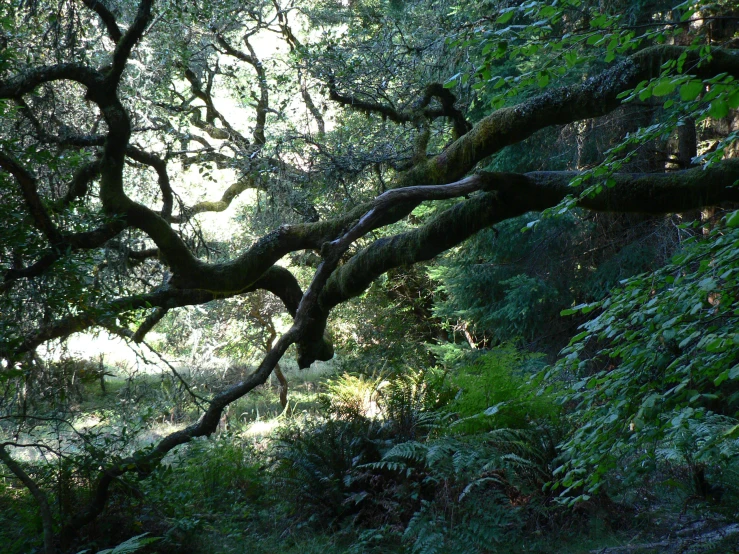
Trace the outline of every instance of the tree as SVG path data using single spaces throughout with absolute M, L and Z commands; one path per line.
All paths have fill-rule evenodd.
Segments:
M 41 343 L 100 326 L 139 342 L 170 310 L 267 290 L 281 299 L 294 325 L 273 343 L 257 369 L 241 382 L 209 398 L 198 422 L 124 458 L 103 460 L 89 503 L 63 524 L 62 536 L 67 539 L 103 512 L 112 482 L 130 471 L 146 477 L 169 451 L 193 438 L 214 433 L 225 407 L 266 381 L 290 346 L 295 343 L 300 367 L 334 356 L 327 322 L 333 308 L 363 293 L 376 278 L 391 270 L 429 260 L 494 225 L 533 211 L 563 212 L 574 207 L 597 211 L 665 214 L 738 201 L 739 163 L 730 157 L 737 132 L 719 133 L 710 121 L 720 121 L 739 105 L 739 60 L 731 29 L 707 34 L 721 18 L 700 4 L 685 3 L 643 23 L 603 12 L 584 2 L 467 5 L 463 2 L 427 6 L 421 2 L 317 2 L 308 8 L 274 2 L 137 3 L 70 0 L 51 7 L 40 1 L 0 7 L 1 188 L 3 217 L 14 223 L 2 230 L 2 335 L 3 379 L 11 384 L 33 379 L 33 352 Z M 654 121 L 618 141 L 606 157 L 587 170 L 498 172 L 487 164 L 499 153 L 548 129 L 603 117 L 623 109 L 624 102 L 645 103 Z M 226 248 L 209 242 L 197 225 L 197 214 L 222 210 L 248 189 L 254 192 L 260 209 L 250 216 L 251 232 Z M 647 164 L 637 164 L 642 145 L 668 141 L 696 121 L 715 134 L 711 149 Z M 183 201 L 172 176 L 198 166 L 203 182 L 222 196 L 219 201 Z M 305 289 L 279 260 L 305 252 L 317 252 L 321 259 Z M 218 104 L 225 97 L 252 109 L 245 125 Z M 262 36 L 279 36 L 283 47 L 266 56 L 258 52 Z M 5 418 L 20 421 L 27 414 L 18 403 L 5 400 Z M 436 207 L 415 226 L 405 221 L 425 201 Z M 231 169 L 234 183 L 222 188 L 211 168 Z M 22 470 L 2 451 L 8 468 L 24 480 Z

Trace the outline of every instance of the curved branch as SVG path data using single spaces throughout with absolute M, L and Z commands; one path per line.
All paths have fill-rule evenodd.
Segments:
M 430 118 L 442 116 L 446 117 L 452 122 L 454 131 L 454 139 L 461 137 L 473 127 L 466 119 L 460 110 L 455 107 L 456 98 L 449 89 L 444 88 L 441 83 L 432 83 L 426 87 L 423 97 L 420 100 L 417 109 L 426 108 L 433 98 L 437 98 L 441 104 L 441 110 L 424 110 L 424 114 Z
M 106 78 L 107 82 L 112 85 L 112 88 L 116 88 L 132 50 L 141 37 L 151 17 L 152 0 L 141 0 L 137 13 L 133 23 L 122 37 L 118 41 L 113 56 L 112 66 Z
M 668 59 L 675 59 L 688 50 L 678 46 L 658 46 L 643 50 L 582 84 L 552 90 L 513 107 L 500 109 L 481 121 L 437 156 L 417 165 L 399 176 L 391 188 L 398 188 L 421 185 L 438 185 L 459 180 L 483 160 L 507 146 L 519 142 L 544 127 L 605 115 L 622 104 L 618 96 L 622 91 L 635 87 L 640 81 L 660 74 L 662 63 Z M 333 220 L 295 226 L 285 226 L 261 239 L 251 248 L 235 259 L 217 266 L 199 267 L 189 273 L 175 272 L 172 283 L 183 288 L 205 288 L 228 291 L 247 286 L 251 279 L 289 252 L 301 249 L 318 249 L 323 242 L 335 239 L 343 229 L 353 224 L 367 210 L 365 204 Z M 699 77 L 708 77 L 725 71 L 739 76 L 739 51 L 714 50 L 712 60 L 703 62 L 696 72 Z M 412 202 L 394 207 L 385 217 L 396 221 L 409 213 L 416 205 Z M 698 54 L 689 53 L 686 66 L 698 63 Z
M 255 372 L 238 384 L 215 396 L 197 423 L 167 436 L 152 449 L 139 452 L 104 469 L 96 485 L 92 502 L 64 528 L 63 534 L 68 537 L 83 525 L 91 522 L 103 511 L 110 485 L 117 477 L 135 468 L 142 476 L 149 474 L 169 451 L 195 437 L 207 435 L 215 431 L 222 413 L 226 406 L 265 382 L 291 344 L 308 341 L 323 333 L 326 317 L 331 307 L 362 292 L 374 278 L 391 268 L 428 259 L 462 241 L 477 231 L 498 221 L 530 211 L 531 206 L 558 201 L 572 190 L 565 185 L 573 175 L 548 173 L 514 174 L 484 173 L 444 187 L 415 187 L 411 189 L 390 191 L 378 197 L 364 216 L 338 239 L 323 247 L 324 259 L 298 306 L 294 323 L 267 354 Z M 613 195 L 583 201 L 583 206 L 598 209 L 633 210 L 651 206 L 650 200 L 662 197 L 670 191 L 680 199 L 669 206 L 683 208 L 694 202 L 739 201 L 739 192 L 730 186 L 739 178 L 739 160 L 730 160 L 707 170 L 695 169 L 677 173 L 657 175 L 617 175 Z M 341 257 L 355 240 L 386 221 L 385 213 L 397 202 L 447 198 L 479 189 L 488 190 L 447 210 L 425 225 L 413 231 L 375 242 L 338 268 Z M 183 291 L 165 291 L 159 294 L 178 294 Z M 194 291 L 194 295 L 205 295 L 204 291 Z M 539 191 L 544 200 L 537 200 Z M 675 188 L 684 194 L 674 194 Z
M 100 173 L 100 162 L 97 160 L 83 165 L 75 172 L 71 181 L 67 189 L 67 192 L 61 202 L 63 208 L 78 199 L 82 198 L 87 195 L 89 185 Z
M 367 114 L 376 113 L 397 123 L 403 123 L 415 121 L 421 116 L 431 119 L 446 117 L 452 122 L 454 131 L 454 139 L 459 138 L 472 128 L 471 124 L 467 121 L 462 113 L 455 107 L 456 97 L 439 83 L 433 83 L 427 86 L 423 94 L 415 103 L 411 109 L 401 111 L 389 106 L 375 102 L 364 101 L 352 95 L 340 94 L 336 86 L 335 80 L 332 75 L 328 80 L 329 98 L 342 105 L 362 112 Z M 433 98 L 437 98 L 441 105 L 441 109 L 429 109 L 428 106 Z
M 412 115 L 399 111 L 393 107 L 378 103 L 362 100 L 353 95 L 339 93 L 334 76 L 329 76 L 328 83 L 329 99 L 342 105 L 367 114 L 375 113 L 396 123 L 403 123 L 412 121 Z
M 225 295 L 204 290 L 187 290 L 168 288 L 151 293 L 115 299 L 102 305 L 94 307 L 81 314 L 60 319 L 53 323 L 28 335 L 21 344 L 13 348 L 0 344 L 0 356 L 13 359 L 22 354 L 30 351 L 47 341 L 65 337 L 97 325 L 105 326 L 115 321 L 117 315 L 129 311 L 154 308 L 171 309 L 184 306 L 201 304 L 235 295 Z M 280 266 L 273 266 L 249 287 L 239 292 L 240 294 L 261 290 L 266 290 L 276 295 L 284 304 L 289 314 L 295 316 L 303 294 L 297 281 L 290 271 Z M 324 344 L 323 349 L 327 350 L 331 347 Z
M 114 43 L 118 43 L 122 37 L 122 32 L 118 26 L 114 14 L 99 0 L 82 0 L 85 5 L 90 9 L 96 12 L 105 26 L 109 36 Z
M 170 221 L 174 223 L 183 223 L 195 215 L 200 213 L 209 212 L 221 212 L 226 210 L 234 199 L 246 190 L 256 188 L 257 186 L 252 176 L 247 176 L 229 186 L 218 201 L 205 201 L 199 202 L 191 207 L 183 208 L 182 213 L 171 217 Z
M 64 63 L 50 66 L 29 69 L 16 76 L 0 82 L 0 98 L 9 99 L 14 99 L 32 91 L 38 86 L 44 83 L 60 80 L 69 80 L 77 82 L 88 88 L 89 90 L 102 85 L 102 74 L 84 65 L 75 63 Z
M 167 165 L 165 161 L 150 153 L 130 145 L 126 148 L 126 155 L 132 159 L 153 168 L 156 172 L 158 176 L 158 182 L 162 195 L 163 204 L 161 214 L 165 219 L 170 218 L 173 206 L 173 194 L 167 170 Z
M 240 143 L 244 146 L 250 145 L 249 140 L 231 126 L 227 119 L 216 109 L 209 91 L 203 89 L 202 85 L 198 77 L 189 67 L 185 72 L 185 76 L 190 83 L 193 94 L 202 100 L 206 105 L 206 122 L 202 121 L 200 114 L 197 107 L 193 113 L 193 125 L 204 130 L 213 138 L 220 139 L 232 139 Z M 224 128 L 220 129 L 213 125 L 213 119 L 217 117 L 220 120 Z
M 426 162 L 415 167 L 401 177 L 400 186 L 419 184 L 439 184 L 459 179 L 471 170 L 476 164 L 505 147 L 520 142 L 543 128 L 606 115 L 621 105 L 619 93 L 637 86 L 639 82 L 660 75 L 662 63 L 687 53 L 686 67 L 698 66 L 698 54 L 679 46 L 656 46 L 646 48 L 582 84 L 554 89 L 532 98 L 516 106 L 499 109 L 476 124 L 471 131 L 453 143 L 442 153 Z M 715 49 L 710 61 L 703 60 L 695 72 L 697 77 L 706 78 L 725 72 L 739 77 L 739 51 Z
M 36 227 L 44 234 L 49 242 L 54 246 L 58 245 L 62 240 L 61 233 L 53 222 L 38 193 L 36 178 L 14 159 L 0 151 L 0 168 L 4 169 L 14 177 L 20 186 L 23 198 Z
M 231 46 L 219 32 L 215 37 L 219 45 L 230 55 L 251 65 L 257 73 L 257 81 L 260 92 L 260 96 L 257 100 L 257 107 L 256 124 L 253 133 L 255 144 L 261 145 L 265 144 L 265 133 L 266 115 L 269 108 L 269 100 L 266 76 L 263 65 L 249 41 L 247 36 L 244 37 L 244 42 L 249 51 L 248 55 Z
M 170 308 L 160 307 L 153 310 L 136 331 L 132 334 L 131 339 L 136 343 L 141 343 L 144 339 L 147 333 L 153 329 L 156 324 L 160 322 L 169 311 Z
M 95 230 L 72 234 L 65 234 L 61 236 L 61 241 L 43 255 L 30 266 L 23 268 L 10 268 L 3 277 L 3 282 L 0 286 L 0 292 L 4 292 L 9 289 L 13 282 L 19 279 L 36 277 L 42 274 L 65 255 L 79 249 L 87 249 L 98 248 L 123 231 L 127 226 L 122 220 L 108 222 Z
M 455 205 L 423 226 L 403 234 L 378 240 L 352 257 L 332 275 L 321 295 L 311 332 L 314 339 L 322 337 L 330 310 L 337 305 L 364 292 L 376 278 L 391 269 L 428 260 L 455 246 L 482 229 L 504 220 L 533 211 L 539 211 L 555 206 L 568 195 L 576 195 L 579 190 L 568 185 L 576 174 L 569 172 L 534 172 L 523 175 L 494 173 L 483 173 L 479 175 L 481 189 L 490 191 Z M 636 212 L 653 214 L 679 212 L 699 207 L 739 201 L 739 189 L 733 185 L 739 180 L 739 159 L 727 160 L 707 169 L 697 168 L 680 172 L 657 174 L 617 174 L 613 176 L 616 185 L 591 198 L 585 197 L 577 202 L 578 206 L 593 210 L 617 212 Z

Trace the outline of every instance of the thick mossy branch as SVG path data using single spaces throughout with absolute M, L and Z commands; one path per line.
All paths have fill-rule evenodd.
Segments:
M 106 79 L 108 85 L 114 90 L 117 86 L 126 64 L 135 45 L 139 41 L 151 19 L 151 11 L 153 0 L 141 0 L 134 21 L 122 37 L 117 41 L 115 50 L 113 54 L 113 62 Z
M 697 208 L 739 202 L 739 159 L 728 159 L 705 168 L 699 167 L 682 171 L 653 174 L 616 174 L 612 176 L 615 183 L 611 188 L 603 186 L 602 191 L 597 194 L 580 198 L 576 205 L 590 210 L 629 213 L 662 214 L 686 211 Z M 525 175 L 526 179 L 519 187 L 512 187 L 506 193 L 509 202 L 530 206 L 530 211 L 539 211 L 558 204 L 566 195 L 580 196 L 581 189 L 569 187 L 570 181 L 578 174 L 570 172 L 533 172 Z
M 182 213 L 171 217 L 170 221 L 174 223 L 183 223 L 195 215 L 206 212 L 220 212 L 225 211 L 229 207 L 233 200 L 246 190 L 257 188 L 257 184 L 253 176 L 248 175 L 229 186 L 224 192 L 220 200 L 214 201 L 202 201 L 197 203 L 190 207 L 186 207 L 182 209 Z
M 78 63 L 63 63 L 50 66 L 31 68 L 5 80 L 0 81 L 0 98 L 7 99 L 16 99 L 32 91 L 41 84 L 62 80 L 76 81 L 89 89 L 102 86 L 103 82 L 103 75 L 93 69 Z
M 678 58 L 686 49 L 678 46 L 659 46 L 643 50 L 583 84 L 555 89 L 533 98 L 517 106 L 498 110 L 482 120 L 472 129 L 449 146 L 444 152 L 400 175 L 392 188 L 425 185 L 439 185 L 459 180 L 483 160 L 505 147 L 523 140 L 539 130 L 552 125 L 563 124 L 608 114 L 622 104 L 617 95 L 642 81 L 659 75 L 663 61 Z M 291 251 L 302 249 L 317 249 L 324 242 L 334 239 L 367 211 L 369 205 L 363 205 L 336 219 L 313 224 L 285 227 L 268 235 L 236 259 L 219 265 L 201 265 L 188 273 L 176 275 L 174 282 L 186 288 L 210 287 L 224 292 L 238 290 L 245 286 L 262 271 Z M 735 51 L 716 50 L 711 61 L 702 63 L 695 73 L 700 77 L 708 77 L 723 72 L 739 75 L 739 54 Z M 387 224 L 397 221 L 411 212 L 418 202 L 411 201 L 401 204 L 386 215 Z M 690 53 L 685 66 L 697 65 L 697 54 Z
M 312 317 L 314 323 L 299 343 L 299 365 L 305 368 L 317 359 L 329 359 L 333 354 L 330 342 L 324 335 L 328 313 L 336 305 L 362 293 L 374 279 L 391 269 L 428 260 L 460 243 L 483 228 L 530 211 L 539 211 L 555 206 L 568 195 L 577 196 L 581 191 L 568 185 L 576 173 L 568 172 L 533 172 L 527 174 L 483 173 L 444 187 L 415 187 L 389 191 L 365 207 L 365 218 L 354 218 L 361 223 L 371 216 L 371 230 L 385 225 L 388 215 L 419 203 L 421 198 L 440 199 L 477 190 L 485 191 L 448 209 L 421 227 L 403 234 L 378 240 L 356 254 L 327 277 Z M 579 200 L 578 205 L 588 209 L 619 212 L 664 213 L 675 212 L 728 202 L 739 202 L 739 188 L 733 186 L 739 179 L 739 160 L 729 159 L 709 167 L 662 174 L 614 174 L 614 188 L 604 188 L 600 194 Z M 272 264 L 260 272 L 262 276 L 248 286 L 226 293 L 215 290 L 171 288 L 151 294 L 119 299 L 80 315 L 62 320 L 38 331 L 10 351 L 0 353 L 11 358 L 31 350 L 44 342 L 98 325 L 122 312 L 153 307 L 170 308 L 202 303 L 259 289 L 269 290 L 282 299 L 290 314 L 294 316 L 303 296 L 299 286 L 290 272 Z M 304 235 L 300 232 L 309 225 L 285 227 L 263 238 L 251 250 L 253 263 L 262 263 L 280 254 L 285 245 L 317 247 L 315 234 Z M 332 237 L 327 234 L 321 244 L 330 242 Z M 362 235 L 368 231 L 362 226 Z M 358 236 L 351 235 L 353 242 Z
M 577 197 L 582 190 L 568 186 L 577 173 L 567 172 L 534 172 L 526 174 L 484 173 L 479 175 L 480 188 L 488 191 L 462 202 L 443 212 L 421 227 L 408 232 L 376 241 L 356 254 L 347 262 L 336 270 L 326 284 L 318 302 L 310 337 L 316 340 L 322 337 L 330 310 L 337 305 L 363 293 L 375 279 L 391 269 L 428 260 L 457 245 L 479 231 L 497 223 L 533 211 L 540 211 L 555 206 L 569 195 Z M 600 194 L 584 197 L 576 203 L 580 207 L 601 211 L 659 214 L 684 211 L 710 205 L 739 202 L 739 187 L 733 185 L 739 181 L 739 160 L 729 159 L 708 168 L 696 168 L 680 172 L 657 174 L 614 174 L 615 187 L 604 187 Z
M 476 164 L 505 147 L 520 142 L 540 130 L 553 125 L 561 125 L 606 115 L 621 105 L 620 93 L 635 87 L 642 81 L 659 76 L 664 61 L 675 60 L 687 52 L 686 67 L 698 66 L 698 54 L 679 46 L 656 46 L 642 50 L 582 84 L 553 89 L 513 107 L 499 109 L 481 120 L 473 129 L 451 145 L 442 153 L 424 164 L 418 166 L 399 179 L 398 186 L 421 184 L 440 184 L 457 180 L 474 168 Z M 715 49 L 709 62 L 704 59 L 694 72 L 698 77 L 707 78 L 725 72 L 739 77 L 739 53 L 735 50 L 725 50 Z
M 124 219 L 126 223 L 143 231 L 154 241 L 173 272 L 172 286 L 186 289 L 202 289 L 221 294 L 235 294 L 248 288 L 265 271 L 285 255 L 296 250 L 319 249 L 324 242 L 333 240 L 365 214 L 367 206 L 362 206 L 331 221 L 284 227 L 267 235 L 237 258 L 226 263 L 208 264 L 197 259 L 167 221 L 152 210 L 131 200 L 123 192 L 122 167 L 131 131 L 128 116 L 112 90 L 102 87 L 89 90 L 89 97 L 99 105 L 109 129 L 101 165 L 101 199 L 106 212 Z M 513 107 L 498 110 L 481 121 L 439 155 L 400 175 L 392 188 L 422 185 L 437 185 L 459 180 L 480 162 L 506 146 L 516 143 L 545 127 L 605 115 L 620 105 L 619 94 L 646 79 L 659 75 L 663 61 L 677 58 L 687 50 L 678 46 L 658 46 L 643 50 L 580 85 L 552 90 Z M 14 97 L 29 91 L 42 82 L 65 78 L 89 84 L 99 83 L 101 74 L 75 64 L 27 71 L 9 82 L 0 83 L 0 97 Z M 700 78 L 724 72 L 739 76 L 739 53 L 716 49 L 710 61 L 703 61 L 695 71 Z M 418 204 L 410 200 L 385 214 L 385 222 L 390 223 L 404 217 Z M 118 59 L 133 46 L 124 44 L 136 35 L 132 26 L 120 42 L 116 51 Z M 139 32 L 149 8 L 144 0 L 137 18 Z M 698 66 L 698 53 L 688 53 L 686 67 Z

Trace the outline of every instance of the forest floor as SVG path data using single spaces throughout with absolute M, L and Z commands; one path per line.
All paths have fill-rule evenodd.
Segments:
M 232 406 L 216 436 L 190 444 L 167 458 L 166 469 L 150 480 L 126 483 L 130 490 L 118 492 L 105 515 L 79 546 L 95 551 L 145 532 L 162 540 L 141 549 L 141 553 L 180 554 L 232 553 L 237 554 L 355 554 L 416 552 L 400 539 L 373 545 L 360 527 L 312 520 L 296 505 L 276 492 L 263 457 L 258 462 L 249 462 L 249 451 L 258 457 L 270 448 L 281 428 L 292 423 L 318 418 L 324 408 L 327 385 L 342 369 L 339 363 L 304 372 L 287 371 L 290 382 L 289 406 L 283 410 L 275 386 L 262 386 Z M 511 552 L 592 554 L 682 554 L 739 552 L 739 531 L 734 502 L 709 501 L 692 496 L 684 487 L 661 486 L 651 489 L 635 488 L 630 495 L 603 503 L 593 503 L 554 526 L 545 524 L 516 540 L 514 545 L 491 547 L 490 552 Z M 159 374 L 118 374 L 107 376 L 104 395 L 98 382 L 87 382 L 79 391 L 81 401 L 90 421 L 79 422 L 80 428 L 94 425 L 97 415 L 122 407 L 125 414 L 129 399 L 147 396 L 149 403 L 167 407 L 163 414 L 138 440 L 142 446 L 192 422 L 196 414 L 167 403 L 171 390 Z M 0 538 L 13 554 L 35 551 L 33 531 L 38 525 L 33 504 L 18 487 L 5 487 L 0 495 Z M 204 390 L 216 386 L 208 380 L 196 380 L 195 385 Z M 117 432 L 126 415 L 106 431 Z

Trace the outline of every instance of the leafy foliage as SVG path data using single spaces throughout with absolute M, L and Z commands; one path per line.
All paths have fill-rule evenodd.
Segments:
M 735 450 L 739 392 L 735 383 L 739 373 L 736 366 L 739 356 L 734 337 L 738 322 L 735 296 L 739 242 L 736 211 L 726 216 L 726 225 L 717 226 L 707 238 L 695 237 L 668 265 L 652 274 L 643 274 L 629 279 L 609 297 L 594 306 L 599 314 L 581 326 L 583 331 L 573 338 L 557 368 L 573 376 L 572 389 L 566 400 L 577 405 L 573 415 L 582 424 L 563 446 L 567 461 L 559 470 L 559 483 L 572 498 L 583 499 L 600 490 L 619 459 L 637 468 L 653 468 L 658 451 L 670 445 L 679 446 L 683 460 L 695 467 L 724 464 Z
M 450 379 L 452 385 L 459 390 L 454 399 L 446 408 L 461 418 L 450 427 L 453 433 L 471 434 L 486 430 L 506 428 L 513 429 L 526 429 L 540 421 L 556 418 L 558 410 L 554 395 L 539 393 L 540 383 L 535 378 L 543 364 L 540 356 L 534 356 L 517 350 L 510 344 L 492 350 L 478 357 L 472 362 L 457 368 Z

